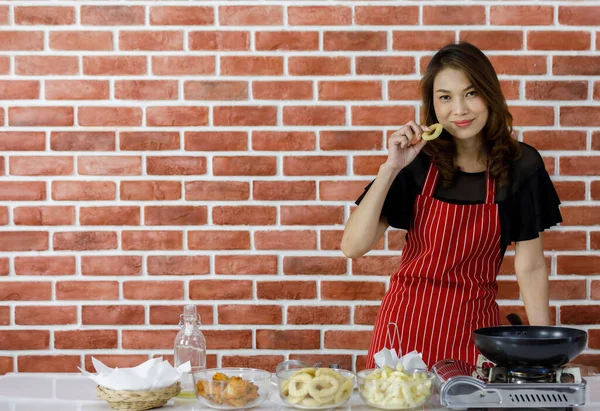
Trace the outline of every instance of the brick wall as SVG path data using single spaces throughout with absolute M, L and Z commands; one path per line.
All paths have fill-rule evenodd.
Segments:
M 350 261 L 337 248 L 353 202 L 384 160 L 386 135 L 419 114 L 418 79 L 433 52 L 450 41 L 469 40 L 487 52 L 499 74 L 522 140 L 540 149 L 563 201 L 564 224 L 545 235 L 546 256 L 551 275 L 552 320 L 590 330 L 590 343 L 580 361 L 600 365 L 600 49 L 600 6 L 590 1 L 524 1 L 512 6 L 500 2 L 358 1 L 315 2 L 301 1 L 217 1 L 37 1 L 12 1 L 0 5 L 0 371 L 74 371 L 95 355 L 110 365 L 131 366 L 156 355 L 171 355 L 177 319 L 185 301 L 199 305 L 210 350 L 209 365 L 248 365 L 269 368 L 288 357 L 341 363 L 345 368 L 362 368 L 372 324 L 389 275 L 398 264 L 403 232 L 392 230 L 369 256 Z M 502 312 L 523 311 L 509 250 L 499 281 Z

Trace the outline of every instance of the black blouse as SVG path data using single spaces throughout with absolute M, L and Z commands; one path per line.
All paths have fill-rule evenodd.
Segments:
M 497 186 L 495 202 L 499 205 L 501 232 L 501 256 L 511 242 L 530 240 L 539 237 L 539 233 L 552 226 L 563 221 L 559 209 L 560 201 L 549 175 L 546 170 L 541 155 L 534 147 L 521 142 L 522 156 L 511 165 L 508 184 L 502 187 Z M 411 226 L 412 210 L 417 195 L 421 193 L 430 163 L 430 158 L 421 152 L 413 162 L 399 173 L 393 182 L 385 199 L 382 211 L 390 226 L 401 229 L 409 230 Z M 434 198 L 450 203 L 459 204 L 479 204 L 485 202 L 486 172 L 467 173 L 459 170 L 455 173 L 455 177 L 451 186 L 445 188 L 438 184 L 434 193 Z M 372 182 L 367 185 L 364 192 L 356 201 L 358 205 L 372 184 Z

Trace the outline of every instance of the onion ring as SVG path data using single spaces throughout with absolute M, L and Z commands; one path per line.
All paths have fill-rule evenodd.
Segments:
M 422 133 L 421 138 L 426 141 L 430 141 L 435 139 L 439 137 L 441 134 L 443 130 L 443 126 L 439 123 L 436 123 L 427 127 L 432 131 Z

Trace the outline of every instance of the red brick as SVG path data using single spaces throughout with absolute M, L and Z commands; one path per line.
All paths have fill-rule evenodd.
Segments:
M 373 325 L 375 324 L 376 318 L 380 308 L 380 306 L 356 306 L 354 310 L 354 324 Z
M 178 82 L 174 80 L 121 80 L 115 82 L 114 96 L 118 100 L 176 100 L 178 97 Z
M 362 57 L 358 56 L 356 59 L 356 73 L 360 75 L 396 75 L 411 74 L 415 73 L 415 60 L 411 57 L 396 56 L 388 57 Z M 404 95 L 404 100 L 413 99 L 408 95 Z M 401 83 L 398 81 L 390 81 L 390 85 Z M 418 84 L 418 81 L 410 81 L 416 84 Z M 420 95 L 414 99 L 420 99 Z M 404 83 L 408 83 L 408 81 L 403 81 Z
M 55 32 L 50 32 L 49 43 L 50 49 L 55 50 L 80 51 L 111 51 L 114 49 L 113 44 L 113 33 L 106 31 L 57 31 Z
M 317 242 L 316 233 L 315 231 L 254 231 L 254 247 L 258 250 L 315 250 Z
M 256 331 L 256 349 L 300 350 L 319 349 L 320 347 L 320 330 L 259 330 Z
M 302 56 L 295 57 L 291 56 L 288 60 L 288 71 L 290 75 L 305 76 L 318 76 L 341 75 L 350 74 L 350 68 L 351 62 L 349 57 L 325 57 L 317 56 L 313 57 L 309 56 Z
M 550 6 L 491 6 L 490 11 L 490 25 L 510 25 L 521 26 L 544 25 L 553 25 L 554 17 L 554 8 Z
M 283 355 L 263 355 L 241 356 L 234 356 L 222 355 L 221 362 L 222 367 L 247 368 L 252 368 L 269 371 L 274 373 L 278 364 L 285 360 Z
M 474 30 L 472 31 L 461 31 L 459 37 L 459 41 L 466 41 L 471 43 L 483 50 L 521 50 L 523 46 L 523 31 L 503 31 L 497 30 L 493 31 L 489 30 L 481 31 Z
M 385 292 L 385 284 L 381 282 L 347 281 L 322 281 L 321 286 L 321 300 L 373 300 L 377 301 L 381 300 Z
M 316 141 L 314 132 L 304 132 L 284 131 L 280 132 L 276 131 L 253 131 L 252 136 L 252 149 L 256 151 L 307 151 L 315 149 Z
M 78 58 L 75 56 L 15 56 L 15 74 L 19 75 L 34 76 L 59 75 L 77 75 L 79 70 Z M 38 107 L 38 111 L 43 111 L 45 107 Z M 66 125 L 72 125 L 72 122 Z M 56 124 L 59 125 L 64 125 L 66 124 Z M 71 112 L 72 115 L 72 107 Z
M 210 272 L 209 256 L 149 256 L 148 259 L 147 265 L 148 274 L 153 275 L 196 275 L 209 274 Z
M 547 74 L 546 56 L 488 56 L 495 69 L 498 74 L 513 74 L 517 75 L 522 74 Z
M 52 181 L 52 199 L 60 201 L 71 201 L 69 200 L 84 201 L 111 200 L 115 200 L 116 185 L 114 182 L 102 181 Z
M 590 295 L 591 299 L 598 300 L 600 299 L 600 281 L 591 281 L 591 288 Z
M 381 131 L 366 131 L 322 131 L 320 134 L 320 146 L 321 150 L 370 150 L 382 150 L 382 135 Z
M 421 94 L 419 86 L 419 82 L 414 80 L 401 80 L 399 81 L 390 81 L 388 84 L 388 95 L 390 100 L 417 100 L 421 98 Z
M 142 110 L 138 107 L 78 107 L 78 124 L 84 126 L 101 126 L 105 127 L 112 126 L 142 126 Z
M 385 32 L 381 31 L 325 31 L 323 34 L 323 50 L 328 51 L 366 51 L 385 50 L 387 47 L 387 37 Z
M 49 331 L 35 330 L 2 330 L 0 333 L 0 350 L 30 350 L 49 349 Z
M 251 330 L 226 330 L 222 331 L 203 331 L 207 341 L 207 347 L 209 350 L 214 349 L 247 349 L 252 348 L 252 334 Z
M 124 256 L 81 256 L 81 273 L 84 275 L 97 275 L 102 276 L 106 275 L 111 276 L 123 276 L 142 275 L 142 256 L 134 256 L 126 255 Z
M 188 248 L 194 250 L 250 250 L 250 233 L 247 231 L 229 231 L 216 230 L 210 231 L 190 231 L 188 234 Z
M 484 6 L 423 6 L 423 25 L 484 25 L 486 20 L 486 12 Z
M 312 281 L 265 281 L 263 282 L 257 282 L 257 295 L 259 299 L 272 300 L 300 300 L 309 299 L 311 300 L 316 298 L 316 282 Z
M 250 75 L 255 76 L 266 76 L 283 75 L 283 58 L 278 56 L 220 56 L 221 70 L 221 75 L 242 76 L 246 76 Z
M 445 45 L 454 42 L 455 38 L 455 33 L 452 31 L 420 31 L 409 30 L 405 31 L 393 31 L 393 50 L 401 50 L 416 51 L 429 50 L 431 51 L 439 49 Z
M 79 174 L 84 175 L 141 175 L 141 157 L 137 156 L 78 156 L 78 165 L 77 165 Z
M 297 51 L 318 51 L 319 47 L 319 33 L 315 31 L 308 31 L 304 32 L 300 31 L 289 31 L 257 31 L 255 34 L 255 44 L 256 50 L 263 51 L 284 50 L 288 51 L 292 50 Z
M 59 372 L 70 373 L 78 373 L 79 371 L 77 367 L 81 367 L 81 360 L 79 355 L 41 355 L 37 356 L 31 355 L 19 355 L 17 363 L 18 371 L 21 372 L 46 373 L 55 373 Z
M 182 300 L 184 297 L 184 284 L 180 281 L 127 281 L 123 283 L 123 298 L 130 300 Z
M 248 137 L 247 132 L 185 132 L 185 150 L 190 151 L 243 151 L 247 150 L 248 144 Z
M 213 224 L 220 225 L 274 225 L 276 222 L 276 208 L 269 206 L 215 206 L 213 209 L 213 214 L 212 216 Z
M 63 6 L 59 7 L 47 6 L 42 6 L 26 7 L 18 6 L 14 8 L 14 16 L 15 24 L 20 25 L 32 25 L 36 26 L 41 25 L 71 25 L 75 23 L 75 8 Z
M 280 305 L 240 305 L 236 304 L 234 305 L 220 305 L 218 308 L 218 312 L 219 324 L 250 324 L 254 325 L 261 324 L 265 324 L 269 325 L 282 323 L 282 310 Z
M 208 125 L 208 107 L 155 107 L 148 107 L 146 111 L 146 122 L 148 126 L 203 126 Z
M 223 101 L 230 100 L 248 100 L 248 83 L 239 81 L 186 81 L 184 85 L 184 95 L 186 100 L 219 100 Z
M 543 235 L 544 250 L 581 250 L 586 248 L 586 234 L 582 231 L 546 231 Z
M 343 207 L 339 206 L 281 206 L 280 225 L 332 225 L 343 224 L 344 216 L 344 212 Z
M 352 361 L 352 355 L 344 354 L 290 354 L 289 359 L 292 360 L 298 360 L 309 364 L 322 363 L 322 367 L 328 367 L 333 364 L 337 364 L 341 369 L 348 370 L 353 370 Z
M 73 306 L 17 306 L 15 309 L 15 324 L 22 325 L 58 325 L 77 324 L 77 307 Z
M 365 182 L 361 181 L 341 181 L 320 181 L 319 187 L 320 199 L 328 201 L 354 201 L 364 190 Z
M 181 250 L 183 246 L 182 239 L 182 231 L 124 231 L 122 234 L 122 244 L 123 250 Z
M 558 9 L 558 22 L 562 25 L 585 26 L 592 26 L 596 25 L 600 18 L 600 7 L 591 7 L 565 6 L 561 5 Z
M 417 25 L 419 21 L 419 9 L 415 6 L 355 6 L 355 24 L 362 25 Z
M 316 199 L 316 186 L 315 182 L 309 181 L 294 181 L 290 182 L 278 181 L 255 181 L 253 185 L 253 199 L 258 200 L 266 200 L 270 201 L 277 200 L 312 200 Z
M 38 99 L 40 96 L 40 88 L 39 81 L 32 81 L 26 80 L 20 81 L 2 80 L 0 83 L 0 99 L 5 100 Z
M 341 156 L 322 156 L 283 157 L 283 169 L 284 175 L 299 176 L 309 175 L 316 176 L 342 175 L 346 174 L 346 158 Z
M 272 126 L 277 125 L 277 107 L 273 106 L 220 106 L 213 109 L 214 123 L 215 126 Z
M 161 157 L 149 156 L 146 158 L 147 166 L 147 173 L 150 175 L 197 175 L 206 174 L 206 158 L 203 157 L 187 156 Z
M 591 35 L 589 32 L 579 31 L 562 31 L 529 31 L 527 35 L 527 48 L 530 50 L 590 50 L 591 44 Z
M 354 106 L 352 109 L 352 124 L 360 126 L 381 126 L 400 125 L 404 124 L 407 120 L 415 117 L 415 109 L 411 106 Z
M 54 347 L 57 349 L 114 349 L 118 348 L 118 335 L 116 330 L 73 330 L 71 331 L 55 331 L 54 336 Z
M 117 300 L 119 296 L 119 284 L 115 281 L 60 281 L 56 283 L 56 300 Z
M 192 181 L 190 182 L 185 182 L 186 200 L 203 200 L 226 201 L 245 200 L 249 199 L 249 182 L 219 181 Z
M 280 6 L 220 6 L 218 10 L 219 20 L 219 24 L 227 26 L 249 26 L 282 25 L 283 23 L 283 8 Z
M 341 250 L 340 245 L 343 234 L 343 230 L 321 230 L 320 245 L 322 250 Z
M 277 167 L 277 161 L 275 157 L 265 156 L 245 156 L 227 157 L 215 156 L 213 159 L 213 174 L 219 176 L 246 176 L 250 175 L 259 176 L 270 176 L 275 175 Z
M 576 157 L 560 157 L 560 175 L 575 175 L 579 176 L 584 175 L 588 175 L 595 176 L 600 174 L 600 156 L 592 157 L 583 157 L 580 156 Z
M 10 107 L 8 110 L 8 115 L 9 125 L 18 127 L 27 126 L 73 126 L 74 122 L 74 116 L 73 107 Z
M 556 270 L 557 274 L 593 275 L 600 274 L 600 257 L 596 256 L 586 256 L 582 255 L 578 256 L 570 255 L 562 255 L 557 257 L 557 261 Z
M 75 206 L 42 206 L 40 207 L 14 207 L 14 224 L 19 225 L 45 226 L 52 225 L 72 225 L 75 221 Z
M 7 306 L 5 307 L 0 307 L 0 325 L 10 325 L 11 321 L 10 318 L 11 316 L 10 311 L 11 313 L 11 308 Z M 17 323 L 16 321 L 15 319 L 15 323 Z
M 81 24 L 88 25 L 110 26 L 115 25 L 144 25 L 145 11 L 143 6 L 89 6 L 83 5 L 81 8 Z
M 51 150 L 58 151 L 115 151 L 115 134 L 112 132 L 84 132 L 52 132 L 50 143 Z
M 530 81 L 526 83 L 526 98 L 530 100 L 587 100 L 588 86 L 586 81 Z
M 334 331 L 325 331 L 324 340 L 324 348 L 329 349 L 350 349 L 367 350 L 371 341 L 372 331 L 345 331 L 338 330 Z
M 175 25 L 179 26 L 184 25 L 190 25 L 194 26 L 205 25 L 214 25 L 214 12 L 212 7 L 188 6 L 166 6 L 162 7 L 156 6 L 150 7 L 150 25 Z
M 44 33 L 41 31 L 3 31 L 0 35 L 0 50 L 6 50 L 11 51 L 15 50 L 40 51 L 44 49 Z
M 250 46 L 250 32 L 244 31 L 197 31 L 189 33 L 189 46 L 190 50 L 197 50 L 242 51 L 249 50 Z M 202 62 L 208 67 L 208 61 Z M 213 72 L 214 70 L 214 62 L 213 64 Z
M 107 206 L 105 207 L 81 207 L 80 212 L 80 224 L 84 226 L 87 225 L 140 225 L 140 208 L 133 206 L 115 206 L 111 207 Z
M 0 200 L 9 201 L 37 201 L 46 199 L 46 186 L 45 182 L 21 182 L 11 181 L 9 182 L 0 182 Z
M 136 355 L 125 355 L 121 354 L 113 355 L 100 355 L 96 354 L 92 355 L 85 355 L 84 358 L 85 370 L 93 373 L 95 369 L 92 362 L 92 356 L 107 366 L 113 368 L 117 367 L 122 368 L 134 367 L 140 365 L 148 360 L 148 355 L 144 354 Z
M 355 156 L 353 162 L 353 174 L 358 175 L 377 175 L 380 165 L 387 159 L 387 156 Z
M 549 283 L 549 295 L 551 300 L 570 300 L 586 299 L 586 280 L 576 281 L 566 280 L 556 281 L 551 280 Z
M 42 132 L 12 132 L 0 132 L 0 150 L 5 151 L 45 151 L 45 134 Z
M 0 57 L 0 73 L 3 74 L 9 74 L 10 72 L 10 65 L 11 67 L 10 58 L 7 56 L 2 56 L 4 57 Z M 5 358 L 7 357 L 3 357 L 1 358 Z
M 122 181 L 121 184 L 120 196 L 121 200 L 137 200 L 146 201 L 159 200 L 161 201 L 176 200 L 181 198 L 181 183 L 177 181 L 166 181 Z
M 147 63 L 146 56 L 83 56 L 83 74 L 90 75 L 109 75 L 142 75 L 147 73 Z
M 600 56 L 554 56 L 552 60 L 553 62 L 552 73 L 555 75 L 600 75 Z
M 174 225 L 178 226 L 183 225 L 203 225 L 207 224 L 207 210 L 206 206 L 146 206 L 144 210 L 144 225 Z
M 319 100 L 382 100 L 382 86 L 380 81 L 321 81 L 318 86 Z
M 252 256 L 246 255 L 217 255 L 215 258 L 215 266 L 214 270 L 216 274 L 226 274 L 230 275 L 239 274 L 260 275 L 277 274 L 277 269 L 278 265 L 277 260 L 277 256 L 273 255 L 256 255 Z
M 584 306 L 580 305 L 568 306 L 564 305 L 560 307 L 560 323 L 564 325 L 577 325 L 600 324 L 600 306 L 586 305 Z
M 510 111 L 513 116 L 513 124 L 516 126 L 550 126 L 554 125 L 554 107 L 546 107 L 538 106 L 534 107 L 530 106 L 510 106 Z
M 541 130 L 539 131 L 523 131 L 523 142 L 524 142 L 533 146 L 539 150 L 586 150 L 586 131 L 567 130 Z
M 119 49 L 122 50 L 160 51 L 172 51 L 183 50 L 183 33 L 179 31 L 168 31 L 121 31 L 119 35 Z
M 293 275 L 303 274 L 310 275 L 338 275 L 347 273 L 347 259 L 343 257 L 301 257 L 285 256 L 283 259 L 283 270 L 284 274 Z
M 177 325 L 180 320 L 180 316 L 184 310 L 184 306 L 174 306 L 171 305 L 167 306 L 150 306 L 150 314 L 149 316 L 150 324 L 165 325 Z M 213 306 L 196 306 L 197 311 L 203 325 L 209 324 L 213 324 Z
M 350 312 L 349 307 L 333 306 L 289 306 L 287 309 L 287 324 L 298 324 L 302 325 L 307 324 L 348 324 L 350 319 Z
M 39 231 L 4 231 L 0 237 L 0 251 L 43 251 L 48 249 L 48 233 Z
M 119 132 L 120 146 L 121 150 L 143 151 L 166 150 L 180 150 L 180 132 Z
M 2 287 L 0 289 L 0 301 L 44 301 L 51 300 L 52 292 L 52 284 L 49 282 L 37 282 L 33 283 L 29 281 L 27 282 L 6 282 L 2 283 Z
M 152 70 L 153 74 L 158 75 L 206 75 L 215 74 L 215 56 L 152 56 Z
M 252 84 L 252 92 L 254 100 L 313 100 L 313 87 L 311 82 L 305 81 L 254 81 Z
M 75 257 L 63 256 L 46 256 L 26 257 L 15 257 L 14 262 L 15 270 L 15 274 L 20 275 L 72 275 L 76 273 L 75 261 Z
M 14 156 L 9 158 L 9 171 L 11 175 L 37 176 L 38 175 L 72 175 L 74 171 L 73 166 L 73 157 L 61 156 Z
M 287 8 L 288 16 L 288 25 L 315 26 L 333 26 L 337 25 L 344 26 L 352 24 L 352 10 L 350 7 L 340 6 L 292 6 Z
M 112 305 L 108 306 L 102 305 L 104 306 L 82 306 L 82 325 L 137 325 L 145 323 L 145 310 L 144 306 L 135 306 L 131 305 L 121 306 Z
M 396 256 L 392 257 L 388 256 L 366 256 L 358 258 L 352 260 L 352 275 L 383 275 L 387 276 L 396 271 L 400 263 L 401 258 Z
M 189 282 L 189 294 L 191 300 L 248 300 L 252 299 L 252 281 L 248 280 L 197 280 Z
M 76 250 L 80 251 L 87 250 L 101 250 L 116 249 L 118 245 L 117 240 L 117 236 L 115 232 L 101 231 L 82 231 L 78 232 L 58 232 L 53 234 L 53 250 Z

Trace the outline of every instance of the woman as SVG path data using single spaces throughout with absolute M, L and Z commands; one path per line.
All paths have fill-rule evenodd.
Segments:
M 421 83 L 425 125 L 440 123 L 445 129 L 437 140 L 426 142 L 420 137 L 429 127 L 410 121 L 388 139 L 389 154 L 374 180 L 356 202 L 358 206 L 346 224 L 341 247 L 347 257 L 358 258 L 375 246 L 389 226 L 408 230 L 400 267 L 391 277 L 389 289 L 382 302 L 377 318 L 367 360 L 367 367 L 374 367 L 373 354 L 385 347 L 389 348 L 388 335 L 392 337 L 392 345 L 402 353 L 418 350 L 429 367 L 439 360 L 451 358 L 476 364 L 478 354 L 471 335 L 474 329 L 499 325 L 496 277 L 507 246 L 515 241 L 515 271 L 529 321 L 533 325 L 549 325 L 548 279 L 540 232 L 562 221 L 559 209 L 560 202 L 540 155 L 535 149 L 514 139 L 512 135 L 512 120 L 496 74 L 489 60 L 480 50 L 467 42 L 445 46 L 431 59 Z M 393 328 L 387 329 L 390 322 L 399 326 L 399 342 Z

